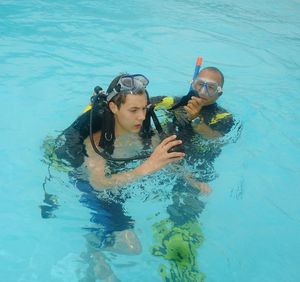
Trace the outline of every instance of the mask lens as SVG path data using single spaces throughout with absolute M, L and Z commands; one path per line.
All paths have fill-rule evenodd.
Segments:
M 207 85 L 207 89 L 209 96 L 213 96 L 217 91 L 218 85 L 215 83 L 211 82 L 207 82 L 206 85 Z
M 142 82 L 142 84 L 144 88 L 148 85 L 149 81 L 145 76 L 141 75 L 133 75 L 133 77 L 135 81 L 139 81 L 141 84 Z
M 214 82 L 208 82 L 199 78 L 194 82 L 194 89 L 201 95 L 205 94 L 210 97 L 215 95 L 217 92 L 218 88 L 218 84 Z
M 205 85 L 205 81 L 201 80 L 202 79 L 197 79 L 194 83 L 194 89 L 199 92 Z
M 124 88 L 122 89 L 130 90 L 134 88 L 134 81 L 132 77 L 128 76 L 124 77 L 122 77 L 119 82 L 122 88 L 120 89 Z
M 125 76 L 120 79 L 119 83 L 121 87 L 121 91 L 124 90 L 129 90 L 131 91 L 143 89 L 148 85 L 149 81 L 145 76 L 137 74 L 138 75 Z

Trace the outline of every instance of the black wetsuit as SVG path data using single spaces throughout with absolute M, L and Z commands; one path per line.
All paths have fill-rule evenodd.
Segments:
M 185 161 L 185 165 L 189 167 L 193 172 L 193 177 L 202 182 L 209 182 L 215 178 L 214 162 L 216 158 L 221 152 L 221 145 L 201 138 L 195 133 L 190 121 L 188 120 L 186 112 L 182 105 L 173 110 L 166 111 L 166 118 L 162 118 L 161 122 L 165 130 L 170 134 L 176 134 L 178 139 L 183 140 L 184 148 L 186 154 Z M 193 188 L 183 180 L 179 179 L 172 189 L 172 203 L 168 206 L 167 211 L 172 222 L 179 226 L 191 220 L 195 220 L 200 214 L 204 207 L 204 203 L 198 198 L 199 191 Z M 216 103 L 202 107 L 199 116 L 207 126 L 223 135 L 229 133 L 235 123 L 233 115 L 221 107 Z M 181 101 L 181 97 L 174 97 L 161 96 L 152 98 L 150 102 L 158 108 L 169 109 Z M 168 102 L 166 106 L 164 100 Z
M 167 119 L 161 121 L 165 130 L 170 134 L 176 134 L 178 139 L 182 140 L 185 148 L 186 156 L 185 158 L 188 164 L 198 170 L 200 176 L 196 179 L 205 182 L 211 181 L 214 177 L 214 172 L 213 163 L 216 158 L 221 152 L 221 145 L 211 141 L 199 138 L 196 140 L 199 135 L 195 133 L 191 123 L 188 119 L 183 106 L 181 106 L 173 110 L 168 111 L 166 115 Z M 216 103 L 202 107 L 199 116 L 208 127 L 221 133 L 223 136 L 230 132 L 236 122 L 231 113 L 221 107 Z M 157 108 L 164 106 L 164 99 L 168 96 L 159 96 L 151 99 L 151 101 Z M 173 102 L 166 105 L 166 108 L 170 108 L 179 102 L 181 98 L 180 97 L 172 98 Z

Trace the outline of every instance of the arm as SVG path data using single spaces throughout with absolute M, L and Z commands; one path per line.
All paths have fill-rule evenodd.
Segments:
M 204 123 L 203 119 L 200 118 L 199 115 L 202 109 L 204 102 L 204 100 L 200 98 L 196 97 L 193 96 L 186 106 L 183 108 L 186 110 L 189 120 L 193 120 L 199 117 L 199 122 L 194 122 L 196 123 L 192 125 L 195 131 L 196 132 L 202 135 L 203 137 L 208 139 L 220 137 L 222 136 L 222 133 L 216 130 L 214 130 Z
M 211 193 L 212 191 L 212 190 L 211 186 L 207 183 L 196 180 L 191 174 L 186 174 L 183 176 L 186 181 L 194 188 L 199 190 L 202 194 L 207 195 Z
M 208 139 L 215 138 L 223 136 L 220 132 L 212 129 L 207 125 L 204 123 L 203 119 L 202 119 L 199 117 L 200 120 L 199 123 L 196 122 L 192 124 L 194 131 L 200 134 L 205 138 Z
M 197 190 L 199 190 L 202 194 L 207 195 L 211 193 L 212 191 L 212 189 L 208 183 L 202 182 L 194 178 L 192 174 L 189 172 L 187 170 L 184 166 L 175 164 L 172 167 L 174 171 L 181 175 L 184 180 L 192 187 Z
M 178 152 L 174 152 L 168 153 L 169 149 L 177 145 L 183 143 L 179 140 L 176 140 L 176 136 L 172 135 L 161 142 L 156 148 L 149 158 L 136 168 L 132 170 L 127 172 L 114 174 L 110 177 L 105 176 L 105 167 L 106 161 L 101 157 L 94 152 L 92 147 L 89 141 L 86 142 L 87 148 L 88 158 L 86 158 L 85 163 L 88 169 L 89 173 L 89 180 L 94 189 L 98 190 L 102 190 L 110 186 L 120 186 L 132 182 L 137 179 L 144 176 L 152 173 L 160 169 L 169 163 L 174 162 L 180 160 L 184 157 L 184 153 Z
M 168 110 L 169 109 L 180 101 L 181 97 L 177 96 L 156 96 L 150 98 L 150 102 L 153 106 L 154 104 L 155 110 L 157 110 L 163 109 Z

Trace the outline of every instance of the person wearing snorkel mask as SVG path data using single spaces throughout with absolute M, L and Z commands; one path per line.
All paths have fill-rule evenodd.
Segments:
M 176 118 L 177 125 L 181 128 L 188 126 L 192 126 L 194 132 L 199 134 L 206 139 L 221 137 L 228 133 L 234 124 L 234 120 L 232 114 L 220 107 L 217 103 L 218 98 L 223 94 L 224 77 L 221 71 L 215 67 L 207 67 L 202 69 L 198 75 L 193 81 L 191 87 L 191 91 L 186 96 L 182 97 L 180 101 L 171 107 L 171 108 Z
M 201 213 L 205 206 L 204 198 L 199 198 L 196 190 L 184 184 L 188 183 L 195 187 L 193 183 L 195 178 L 203 185 L 200 189 L 203 195 L 212 192 L 209 182 L 215 179 L 214 160 L 220 154 L 222 145 L 221 138 L 231 131 L 234 121 L 232 114 L 219 106 L 216 102 L 223 92 L 224 77 L 220 70 L 214 67 L 206 67 L 194 78 L 189 93 L 182 97 L 154 97 L 152 101 L 158 110 L 162 109 L 166 116 L 164 126 L 168 128 L 169 132 L 175 132 L 183 142 L 186 154 L 184 161 L 184 176 L 187 181 L 183 182 L 179 179 L 175 184 L 172 191 L 172 201 L 167 208 L 168 217 L 153 225 L 153 231 L 155 243 L 150 251 L 153 255 L 164 259 L 159 268 L 159 273 L 164 281 L 204 281 L 205 277 L 198 265 L 197 252 L 204 240 L 204 234 L 198 221 Z
M 193 127 L 196 132 L 201 134 L 203 137 L 210 138 L 220 137 L 228 133 L 233 125 L 234 121 L 231 113 L 230 113 L 218 106 L 216 102 L 223 92 L 224 77 L 221 71 L 214 67 L 207 67 L 200 71 L 199 75 L 194 81 L 192 85 L 194 90 L 199 95 L 192 96 L 184 108 L 186 110 L 188 119 L 192 122 Z
M 218 139 L 229 133 L 235 124 L 232 114 L 217 104 L 217 100 L 223 93 L 224 76 L 218 68 L 214 67 L 207 67 L 202 69 L 192 82 L 190 90 L 187 94 L 181 97 L 175 96 L 158 96 L 150 99 L 156 110 L 162 110 L 166 113 L 162 115 L 167 117 L 163 122 L 165 129 L 168 133 L 177 134 L 177 137 L 183 141 L 186 155 L 185 160 L 189 163 L 191 167 L 198 167 L 197 171 L 199 175 L 198 182 L 194 186 L 198 186 L 202 192 L 208 193 L 212 190 L 206 183 L 215 178 L 213 164 L 214 160 L 221 153 L 221 142 L 218 146 Z M 194 182 L 193 177 L 188 177 L 191 184 Z

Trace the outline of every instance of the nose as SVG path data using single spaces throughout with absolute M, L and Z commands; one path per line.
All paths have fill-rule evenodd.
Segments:
M 207 85 L 205 84 L 203 85 L 201 85 L 200 89 L 198 91 L 199 96 L 205 96 L 206 97 L 208 93 Z
M 138 121 L 142 121 L 141 122 L 145 120 L 146 113 L 142 110 L 140 111 L 139 111 L 138 115 L 137 119 L 138 117 Z

